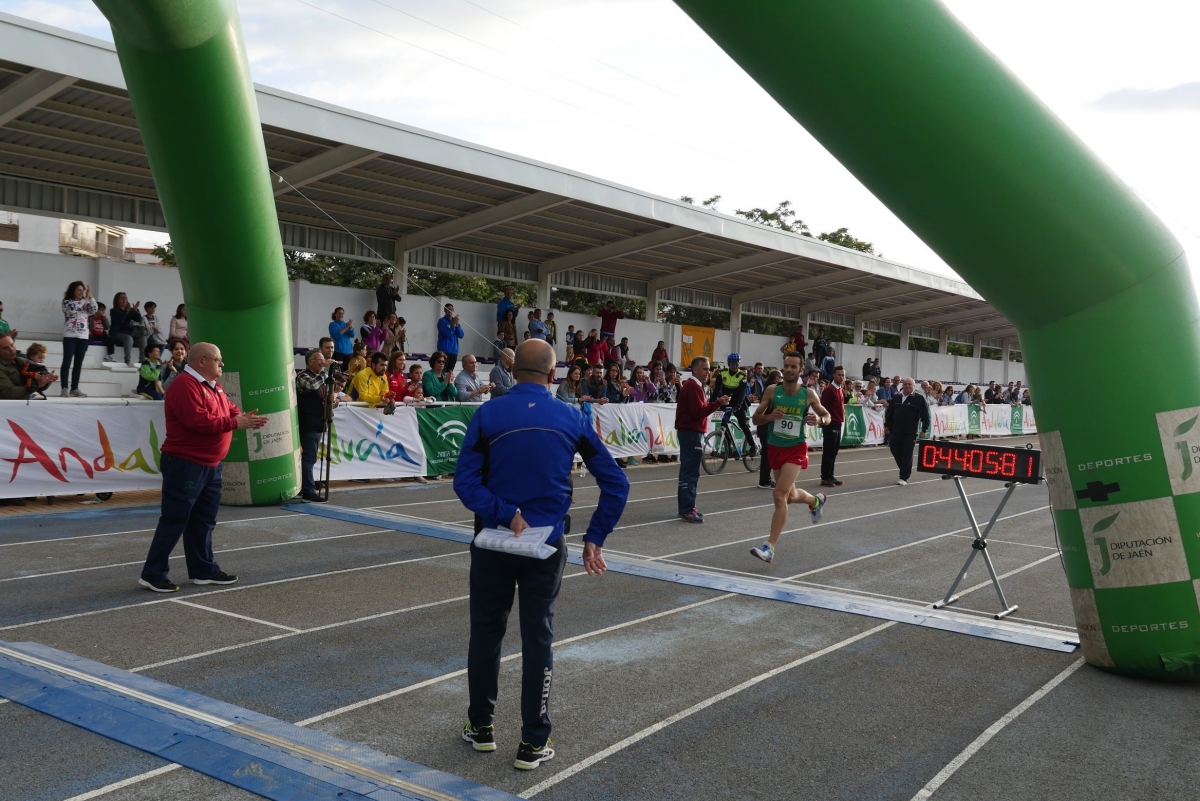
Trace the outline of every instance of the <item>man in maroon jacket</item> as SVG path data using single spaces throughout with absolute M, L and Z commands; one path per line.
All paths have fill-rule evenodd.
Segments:
M 832 373 L 832 381 L 821 394 L 821 405 L 829 412 L 831 419 L 829 424 L 822 427 L 823 435 L 821 469 L 821 486 L 830 487 L 840 486 L 844 483 L 835 477 L 835 463 L 839 450 L 844 418 L 844 400 L 843 387 L 845 379 L 845 368 L 837 365 Z
M 180 588 L 168 579 L 170 554 L 182 536 L 188 575 L 194 584 L 234 584 L 238 577 L 223 572 L 214 560 L 211 540 L 222 492 L 222 461 L 228 453 L 234 429 L 259 429 L 268 422 L 268 417 L 256 415 L 257 409 L 244 413 L 230 401 L 218 381 L 224 371 L 220 350 L 209 342 L 192 345 L 187 365 L 170 384 L 165 395 L 166 437 L 161 447 L 162 501 L 160 517 L 139 582 L 142 587 L 160 593 L 177 592 Z
M 680 463 L 678 497 L 679 518 L 690 523 L 703 523 L 703 516 L 696 508 L 697 490 L 703 452 L 703 439 L 707 431 L 709 415 L 729 404 L 730 396 L 722 396 L 709 403 L 705 401 L 705 392 L 710 372 L 709 360 L 705 357 L 695 357 L 690 366 L 692 376 L 679 388 L 675 426 L 679 434 L 680 450 Z

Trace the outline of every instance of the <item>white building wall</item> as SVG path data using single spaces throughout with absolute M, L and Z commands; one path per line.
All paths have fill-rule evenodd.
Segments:
M 184 297 L 176 268 L 0 248 L 0 298 L 5 304 L 5 319 L 25 336 L 53 340 L 61 338 L 61 299 L 68 284 L 75 279 L 92 284 L 95 298 L 109 305 L 116 291 L 125 291 L 132 301 L 156 301 L 164 324 Z M 849 376 L 859 378 L 864 359 L 879 357 L 883 373 L 959 384 L 995 381 L 1027 381 L 1023 364 L 885 348 L 835 343 L 838 361 L 846 367 Z M 341 305 L 358 328 L 364 311 L 375 308 L 374 291 L 312 284 L 306 281 L 292 281 L 291 290 L 294 343 L 296 347 L 315 347 L 320 337 L 327 335 L 332 309 Z M 419 295 L 404 295 L 397 312 L 406 319 L 410 352 L 429 354 L 436 348 L 436 322 L 445 298 L 433 299 Z M 663 340 L 673 361 L 680 359 L 681 327 L 652 321 L 622 320 L 617 325 L 617 338 L 629 337 L 633 359 L 646 364 L 658 342 Z M 491 356 L 491 341 L 495 335 L 495 304 L 452 300 L 467 333 L 460 346 L 460 353 L 472 352 L 481 357 Z M 783 337 L 741 333 L 739 351 L 744 366 L 759 361 L 772 368 L 781 365 Z M 600 325 L 597 316 L 558 311 L 555 315 L 559 333 L 557 349 L 560 359 L 565 358 L 565 333 L 570 324 L 587 331 Z M 732 348 L 730 331 L 717 330 L 715 359 L 723 361 Z M 522 322 L 528 309 L 522 309 Z
M 0 249 L 19 250 L 55 254 L 59 254 L 59 237 L 60 223 L 59 219 L 30 215 L 13 214 L 14 221 L 19 225 L 18 242 L 8 242 L 0 241 Z

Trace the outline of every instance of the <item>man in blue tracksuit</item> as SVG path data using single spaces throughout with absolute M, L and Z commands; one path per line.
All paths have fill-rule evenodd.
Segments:
M 621 516 L 628 496 L 628 481 L 578 407 L 558 401 L 548 388 L 555 378 L 555 352 L 546 341 L 530 339 L 517 347 L 513 372 L 517 382 L 504 396 L 485 403 L 472 418 L 462 445 L 454 479 L 455 492 L 465 506 L 476 514 L 476 529 L 506 527 L 518 534 L 528 527 L 555 526 L 548 543 L 556 546 L 556 553 L 543 560 L 471 546 L 470 599 L 471 632 L 468 655 L 469 719 L 462 736 L 478 751 L 496 750 L 493 722 L 498 686 L 502 642 L 516 587 L 518 591 L 523 665 L 522 696 L 522 738 L 514 767 L 529 770 L 555 755 L 548 736 L 552 727 L 547 707 L 552 678 L 553 616 L 567 558 L 564 535 L 572 498 L 570 473 L 575 453 L 580 453 L 602 492 L 584 538 L 583 566 L 591 576 L 605 572 L 602 545 Z
M 446 303 L 444 307 L 444 316 L 437 321 L 437 350 L 445 354 L 447 358 L 445 371 L 453 371 L 456 365 L 459 352 L 459 341 L 466 335 L 455 312 L 452 304 Z

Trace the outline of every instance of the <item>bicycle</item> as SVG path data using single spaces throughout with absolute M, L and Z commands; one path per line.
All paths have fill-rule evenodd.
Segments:
M 721 473 L 729 460 L 740 458 L 746 470 L 750 472 L 758 472 L 761 455 L 761 447 L 754 448 L 753 453 L 748 449 L 742 450 L 747 441 L 754 443 L 753 432 L 743 432 L 740 444 L 735 434 L 735 428 L 731 423 L 731 418 L 735 410 L 733 406 L 727 406 L 716 430 L 708 433 L 703 442 L 703 450 L 702 467 L 707 474 L 714 475 Z

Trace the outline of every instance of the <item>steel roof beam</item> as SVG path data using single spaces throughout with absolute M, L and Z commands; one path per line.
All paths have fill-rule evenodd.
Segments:
M 536 192 L 507 202 L 439 224 L 401 239 L 399 245 L 404 252 L 434 245 L 476 232 L 556 206 L 569 202 L 568 198 L 548 192 Z
M 910 284 L 900 284 L 858 294 L 838 297 L 803 305 L 801 309 L 802 319 L 807 319 L 807 315 L 816 312 L 830 310 L 862 303 L 902 296 L 925 290 L 926 288 Z M 878 313 L 873 311 L 868 313 L 873 315 Z
M 274 194 L 278 196 L 305 185 L 358 165 L 379 155 L 377 151 L 350 145 L 341 145 L 316 156 L 295 164 L 278 172 L 274 179 Z
M 655 291 L 694 283 L 785 261 L 794 257 L 777 251 L 762 251 L 748 256 L 684 270 L 677 273 L 660 276 L 650 281 L 648 294 L 652 295 Z
M 76 78 L 41 69 L 33 69 L 0 91 L 0 125 L 4 125 L 45 101 L 50 99 L 69 86 L 76 82 Z
M 740 304 L 766 299 L 852 280 L 864 277 L 864 274 L 853 270 L 839 270 L 833 272 L 760 288 L 750 290 L 733 295 L 732 300 L 735 308 L 740 308 Z
M 585 266 L 621 256 L 657 247 L 691 237 L 700 235 L 701 232 L 678 226 L 669 226 L 651 232 L 548 260 L 542 263 L 538 269 L 542 280 L 555 273 L 574 268 Z
M 980 307 L 926 318 L 922 317 L 911 320 L 909 324 L 913 327 L 939 327 L 948 323 L 958 322 L 976 317 L 989 317 L 994 316 L 998 313 L 991 307 L 986 305 Z
M 1003 325 L 1008 325 L 1007 321 L 996 312 L 994 319 L 975 320 L 971 322 L 960 324 L 946 330 L 945 334 L 966 333 L 972 333 L 991 328 L 998 328 Z

